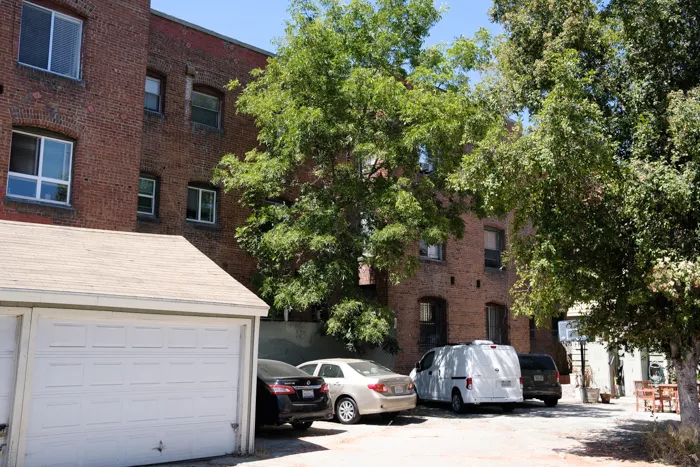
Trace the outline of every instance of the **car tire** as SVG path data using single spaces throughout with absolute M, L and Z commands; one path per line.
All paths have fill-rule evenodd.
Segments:
M 514 403 L 509 403 L 507 404 L 503 404 L 502 403 L 501 408 L 504 413 L 511 413 L 515 410 L 516 406 Z
M 548 407 L 552 408 L 557 406 L 558 402 L 558 398 L 547 398 L 543 400 L 543 401 L 547 407 Z
M 294 430 L 299 431 L 305 431 L 309 429 L 312 425 L 312 422 L 295 422 L 291 424 Z
M 348 397 L 340 398 L 336 404 L 336 417 L 341 424 L 345 424 L 349 425 L 354 424 L 358 422 L 360 418 L 359 410 L 356 403 L 352 398 Z
M 460 413 L 458 414 L 464 413 L 466 407 L 463 401 L 460 391 L 457 389 L 453 389 L 451 401 L 451 405 L 452 409 L 455 413 Z

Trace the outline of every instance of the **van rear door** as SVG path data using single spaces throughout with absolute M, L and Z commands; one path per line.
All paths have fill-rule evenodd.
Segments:
M 522 390 L 520 387 L 520 367 L 516 352 L 512 347 L 499 345 L 482 345 L 483 352 L 489 357 L 493 372 L 492 389 L 493 387 L 492 397 L 499 400 L 510 401 L 522 399 Z

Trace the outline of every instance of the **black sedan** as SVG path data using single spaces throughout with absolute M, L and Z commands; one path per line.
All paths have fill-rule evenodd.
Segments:
M 294 366 L 279 361 L 258 359 L 258 372 L 256 406 L 256 426 L 290 423 L 296 430 L 306 430 L 311 426 L 313 421 L 328 420 L 333 418 L 333 408 L 329 392 L 329 387 L 321 377 L 310 376 Z

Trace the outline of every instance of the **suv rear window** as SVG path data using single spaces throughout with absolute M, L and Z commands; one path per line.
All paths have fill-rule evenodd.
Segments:
M 364 376 L 378 376 L 393 375 L 394 372 L 381 365 L 370 361 L 365 362 L 359 362 L 347 363 L 351 368 L 360 374 Z
M 547 356 L 525 355 L 518 355 L 519 360 L 522 371 L 523 370 L 557 371 L 555 365 L 551 357 Z
M 282 362 L 270 360 L 258 360 L 258 372 L 261 376 L 269 378 L 278 377 L 304 377 L 309 376 L 305 372 L 291 365 Z

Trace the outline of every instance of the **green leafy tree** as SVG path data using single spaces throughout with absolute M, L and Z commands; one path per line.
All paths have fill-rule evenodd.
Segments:
M 327 332 L 345 342 L 350 350 L 383 345 L 390 351 L 397 351 L 396 341 L 389 336 L 394 320 L 392 311 L 361 291 L 358 270 L 363 265 L 399 281 L 416 273 L 419 238 L 430 244 L 444 242 L 450 235 L 461 236 L 464 228 L 460 215 L 466 207 L 461 197 L 446 185 L 447 176 L 459 165 L 468 134 L 485 133 L 500 117 L 489 120 L 480 108 L 485 104 L 470 88 L 467 73 L 489 60 L 483 49 L 470 40 L 459 39 L 449 46 L 423 48 L 424 38 L 443 13 L 430 0 L 299 0 L 292 2 L 286 34 L 278 44 L 278 52 L 240 95 L 237 110 L 256 119 L 260 147 L 243 155 L 225 155 L 214 177 L 227 190 L 237 190 L 252 215 L 236 234 L 241 247 L 258 259 L 257 289 L 277 313 L 324 307 L 328 310 Z M 420 162 L 431 164 L 432 172 L 421 171 Z
M 521 233 L 511 251 L 520 278 L 514 290 L 516 312 L 536 317 L 539 323 L 575 305 L 585 305 L 587 312 L 582 325 L 587 334 L 602 336 L 615 348 L 646 348 L 665 352 L 675 365 L 679 382 L 682 422 L 691 426 L 700 423 L 696 384 L 700 342 L 700 164 L 700 3 L 695 0 L 494 0 L 493 19 L 503 25 L 505 33 L 495 48 L 496 64 L 489 86 L 503 113 L 529 112 L 530 125 L 525 127 L 521 138 L 484 139 L 452 178 L 454 186 L 472 193 L 482 213 L 515 212 L 512 229 Z

